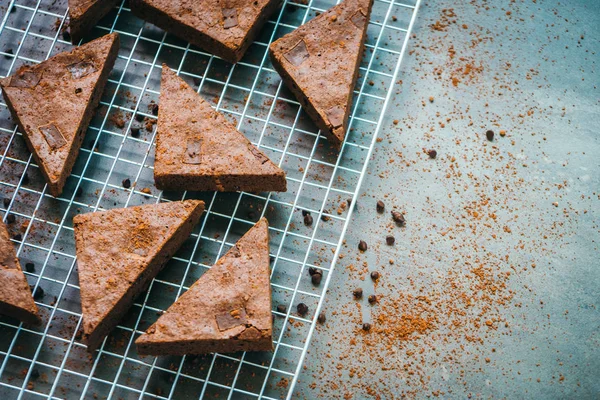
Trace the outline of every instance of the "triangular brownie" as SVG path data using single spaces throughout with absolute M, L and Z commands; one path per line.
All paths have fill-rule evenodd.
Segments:
M 259 150 L 221 114 L 216 111 L 179 77 L 165 65 L 163 65 L 156 145 L 154 174 L 156 187 L 165 190 L 222 191 L 244 191 L 251 192 L 286 191 L 285 172 L 270 161 L 268 157 Z
M 121 0 L 68 0 L 69 10 L 69 32 L 73 43 L 77 43 L 89 31 L 96 25 L 98 21 L 106 15 Z
M 202 354 L 211 352 L 262 351 L 272 350 L 272 325 L 268 225 L 267 221 L 264 217 L 251 229 L 208 271 L 198 280 L 143 334 L 135 341 L 140 354 L 161 355 Z
M 204 210 L 204 202 L 195 200 L 154 204 L 78 215 L 74 219 L 74 226 L 82 310 L 84 336 L 90 352 L 95 350 L 101 343 L 103 339 L 117 324 L 133 303 L 136 296 L 147 289 L 151 281 L 188 237 Z
M 334 146 L 339 147 L 344 140 L 348 126 L 348 118 L 352 102 L 352 96 L 363 54 L 364 44 L 373 0 L 344 0 L 343 2 L 316 17 L 292 32 L 272 43 L 270 47 L 270 54 L 273 65 L 289 88 L 321 131 L 325 134 Z
M 0 288 L 0 314 L 6 315 L 28 323 L 37 323 L 41 320 L 38 315 L 38 311 L 33 298 L 26 278 L 22 271 L 16 255 L 14 247 L 10 240 L 7 228 L 0 219 Z
M 117 55 L 119 44 L 118 34 L 109 34 L 68 52 L 61 53 L 37 65 L 21 67 L 15 74 L 0 81 L 4 97 L 13 117 L 17 122 L 26 142 L 48 183 L 50 195 L 57 196 L 61 193 L 66 180 L 74 164 L 90 121 L 100 100 L 101 95 Z
M 232 63 L 238 62 L 251 44 L 264 24 L 280 4 L 280 0 L 212 0 L 190 1 L 154 0 L 130 0 L 131 11 L 135 15 L 195 45 Z

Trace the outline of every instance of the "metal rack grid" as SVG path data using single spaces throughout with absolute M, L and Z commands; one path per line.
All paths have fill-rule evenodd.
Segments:
M 35 272 L 25 272 L 30 284 L 45 291 L 37 300 L 44 323 L 36 328 L 0 316 L 0 398 L 8 398 L 193 398 L 197 397 L 291 399 L 355 203 L 346 200 L 356 198 L 396 81 L 420 1 L 375 0 L 364 57 L 350 121 L 351 130 L 339 153 L 331 148 L 283 85 L 268 60 L 267 44 L 333 5 L 333 0 L 310 0 L 306 5 L 285 1 L 240 63 L 230 65 L 132 16 L 125 0 L 96 26 L 90 38 L 114 31 L 120 32 L 122 45 L 99 109 L 89 128 L 82 150 L 61 198 L 50 197 L 45 184 L 3 102 L 0 106 L 0 194 L 8 203 L 0 202 L 4 221 L 10 212 L 18 221 L 9 225 L 22 264 L 35 263 Z M 88 356 L 79 336 L 81 319 L 71 218 L 77 213 L 197 197 L 206 201 L 207 211 L 187 242 L 159 275 L 93 357 Z M 285 314 L 274 311 L 274 353 L 215 354 L 191 357 L 140 357 L 135 350 L 134 339 L 143 331 L 262 215 L 270 221 L 273 303 L 287 306 Z M 155 130 L 151 123 L 140 138 L 130 137 L 130 127 L 140 124 L 132 117 L 137 114 L 154 119 L 147 106 L 158 99 L 161 63 L 167 63 L 238 126 L 250 140 L 287 171 L 288 193 L 184 193 L 158 192 L 153 186 L 152 172 Z M 67 17 L 66 1 L 12 0 L 0 26 L 0 76 L 10 75 L 22 63 L 35 63 L 72 47 L 60 36 Z M 325 272 L 321 286 L 311 285 L 307 268 L 316 266 Z M 295 314 L 295 304 L 306 302 L 311 312 L 304 318 Z M 302 209 L 312 213 L 315 222 L 310 228 L 302 224 Z M 129 189 L 122 188 L 121 181 L 129 177 L 135 184 Z

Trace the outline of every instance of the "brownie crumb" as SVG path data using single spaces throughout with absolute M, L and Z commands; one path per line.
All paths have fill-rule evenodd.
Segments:
M 10 198 L 4 198 L 3 201 L 4 208 L 8 208 L 10 204 Z
M 30 285 L 30 289 L 32 292 L 34 300 L 39 300 L 43 298 L 44 296 L 44 291 L 39 285 L 36 289 L 34 285 Z
M 362 252 L 366 251 L 368 247 L 366 242 L 364 240 L 360 240 L 359 244 L 358 245 L 358 249 Z
M 285 305 L 281 304 L 277 305 L 277 310 L 280 314 L 281 313 L 285 314 L 287 311 L 287 307 Z
M 25 268 L 27 272 L 31 273 L 35 272 L 35 264 L 31 262 L 29 262 L 25 264 Z
M 304 217 L 311 214 L 310 213 L 310 212 L 306 210 L 302 210 L 301 213 L 302 211 L 302 216 Z
M 65 28 L 62 32 L 63 41 L 64 40 L 69 42 L 71 41 L 71 37 L 70 32 L 66 29 Z
M 363 292 L 362 288 L 358 288 L 354 290 L 353 293 L 354 298 L 358 299 L 362 298 L 363 294 Z
M 318 317 L 317 319 L 320 324 L 324 324 L 326 321 L 326 316 L 324 312 L 321 312 Z
M 376 281 L 377 280 L 380 278 L 380 275 L 378 271 L 372 271 L 370 275 L 372 280 Z
M 131 127 L 130 130 L 131 136 L 134 138 L 138 138 L 140 135 L 140 128 L 138 127 Z
M 16 220 L 16 218 L 14 214 L 8 214 L 6 217 L 6 222 L 9 224 L 11 224 L 15 222 Z
M 494 137 L 494 132 L 492 130 L 488 130 L 487 132 L 486 130 L 486 137 L 488 141 L 493 141 Z
M 310 214 L 305 215 L 304 218 L 304 224 L 307 226 L 311 226 L 313 223 L 313 218 Z
M 369 295 L 368 300 L 369 303 L 372 304 L 376 303 L 377 301 L 377 296 L 375 295 Z
M 30 376 L 32 380 L 36 380 L 40 377 L 40 373 L 38 369 L 37 368 L 33 368 L 31 372 Z
M 78 187 L 78 188 L 75 195 L 77 197 L 81 197 L 83 193 L 83 189 L 80 187 Z
M 299 303 L 297 306 L 297 311 L 300 316 L 305 316 L 308 312 L 308 307 L 307 305 L 303 303 Z
M 370 331 L 371 329 L 371 324 L 369 323 L 363 323 L 362 327 L 363 331 Z
M 13 238 L 13 239 L 17 241 L 21 241 L 22 239 L 22 235 L 19 233 L 18 233 L 14 235 Z
M 143 122 L 145 118 L 146 117 L 142 114 L 138 113 L 136 113 L 135 118 L 136 121 L 139 122 Z
M 155 103 L 151 103 L 148 107 L 151 112 L 154 116 L 157 116 L 158 114 L 159 109 L 159 105 Z
M 14 53 L 12 48 L 10 48 L 6 50 L 5 49 L 5 53 L 9 54 L 4 56 L 4 57 L 8 59 L 13 58 L 10 56 L 14 54 Z
M 392 246 L 390 245 L 394 245 L 395 241 L 395 240 L 394 236 L 389 235 L 387 236 L 386 237 L 386 244 Z
M 122 181 L 122 185 L 125 189 L 129 189 L 131 186 L 131 182 L 129 178 L 127 178 Z
M 431 159 L 435 159 L 437 156 L 437 151 L 433 149 L 429 150 L 427 154 L 428 154 L 428 155 Z
M 405 219 L 403 214 L 397 211 L 393 211 L 391 212 L 392 218 L 396 223 L 400 225 L 404 225 L 405 223 Z
M 311 278 L 312 283 L 317 286 L 320 285 L 322 279 L 322 275 L 320 274 L 313 274 Z
M 376 208 L 378 213 L 383 213 L 385 209 L 385 205 L 383 201 L 379 200 L 378 200 L 376 204 Z

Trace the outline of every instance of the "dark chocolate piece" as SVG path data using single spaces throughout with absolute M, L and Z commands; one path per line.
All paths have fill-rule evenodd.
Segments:
M 42 133 L 46 141 L 52 150 L 56 150 L 62 147 L 67 144 L 67 142 L 62 134 L 55 124 L 51 123 L 47 125 L 39 127 L 39 129 Z
M 301 65 L 304 61 L 310 57 L 310 55 L 307 49 L 306 44 L 304 40 L 300 40 L 297 44 L 286 53 L 285 52 L 284 56 L 292 65 L 297 66 Z

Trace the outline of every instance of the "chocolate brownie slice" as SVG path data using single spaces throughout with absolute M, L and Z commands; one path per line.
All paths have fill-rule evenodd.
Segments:
M 353 92 L 363 54 L 365 38 L 373 0 L 346 0 L 274 42 L 270 46 L 270 54 L 273 65 L 289 88 L 318 127 L 336 147 L 340 147 L 346 135 Z
M 264 154 L 254 146 L 223 115 L 216 111 L 179 77 L 165 65 L 163 65 L 158 123 L 154 174 L 156 187 L 165 190 L 222 191 L 244 191 L 253 192 L 276 191 L 286 191 L 286 181 L 284 171 L 278 167 Z
M 91 353 L 101 344 L 103 339 L 117 324 L 131 306 L 136 296 L 147 289 L 151 281 L 160 271 L 166 263 L 188 237 L 204 210 L 204 202 L 195 200 L 155 204 L 78 215 L 74 219 L 74 226 L 83 319 L 84 338 Z
M 77 43 L 89 31 L 96 25 L 98 21 L 108 13 L 121 0 L 69 0 L 69 29 L 72 42 Z
M 38 315 L 38 311 L 33 298 L 26 278 L 22 271 L 16 255 L 14 247 L 10 240 L 7 228 L 0 219 L 0 313 L 20 320 L 27 323 L 39 323 L 40 319 Z
M 130 0 L 130 6 L 133 14 L 195 45 L 232 63 L 238 62 L 242 57 L 264 24 L 278 7 L 280 0 L 204 0 L 200 1 L 186 0 Z
M 161 355 L 203 354 L 209 352 L 272 351 L 272 325 L 268 225 L 267 221 L 264 217 L 252 228 L 209 270 L 197 281 L 143 334 L 135 341 L 140 354 Z
M 87 128 L 98 104 L 105 85 L 118 53 L 119 37 L 116 33 L 107 35 L 67 52 L 61 53 L 37 65 L 20 67 L 14 75 L 0 80 L 0 85 L 4 97 L 13 117 L 17 122 L 27 144 L 48 184 L 50 195 L 59 196 L 75 162 Z

